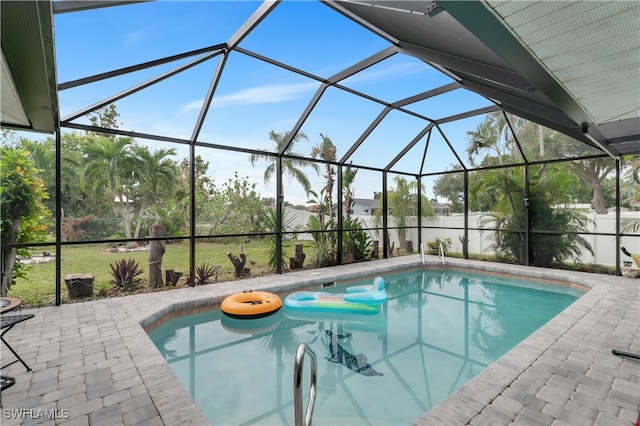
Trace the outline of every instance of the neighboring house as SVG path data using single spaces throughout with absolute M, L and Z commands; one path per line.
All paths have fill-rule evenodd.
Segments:
M 354 198 L 353 201 L 354 201 L 351 210 L 351 216 L 373 216 L 375 212 L 380 206 L 380 200 L 376 199 L 370 199 Z M 308 212 L 317 213 L 318 209 L 318 205 L 312 205 L 306 208 Z M 337 213 L 337 206 L 335 210 Z
M 373 216 L 378 208 L 380 208 L 380 204 L 381 204 L 379 199 L 373 199 L 353 198 L 354 203 L 353 203 L 351 215 L 356 216 L 366 216 L 368 215 Z
M 430 201 L 432 207 L 436 216 L 449 216 L 451 211 L 451 207 L 449 204 L 436 202 L 437 201 Z
M 139 206 L 136 206 L 133 201 L 129 200 L 129 198 L 125 196 L 122 196 L 122 200 L 117 194 L 114 199 L 114 205 L 113 210 L 117 217 L 122 215 L 122 203 L 124 203 L 128 206 L 128 210 L 129 214 L 133 216 L 133 215 L 137 214 L 139 210 Z

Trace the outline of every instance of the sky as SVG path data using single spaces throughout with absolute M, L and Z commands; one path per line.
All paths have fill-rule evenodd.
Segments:
M 60 83 L 226 42 L 259 6 L 260 1 L 159 1 L 54 15 L 57 79 Z M 198 141 L 234 147 L 274 149 L 268 137 L 271 130 L 281 133 L 292 129 L 320 85 L 316 81 L 237 52 L 230 52 L 210 109 L 199 136 Z M 284 0 L 238 46 L 321 77 L 327 78 L 388 47 L 389 43 L 319 2 Z M 216 57 L 116 102 L 121 129 L 189 139 L 220 58 Z M 295 152 L 306 155 L 321 141 L 321 134 L 329 137 L 337 148 L 337 158 L 341 158 L 382 110 L 383 106 L 334 87 L 326 91 L 302 128 L 308 139 L 295 144 Z M 452 82 L 450 78 L 413 57 L 397 54 L 341 82 L 345 86 L 389 103 Z M 355 164 L 382 168 L 427 125 L 428 121 L 393 110 L 349 158 Z M 192 61 L 195 57 L 59 92 L 61 119 L 107 98 Z M 262 178 L 267 162 L 251 166 L 248 154 L 199 148 L 195 152 L 209 162 L 210 175 L 220 184 L 236 173 L 258 183 L 257 190 L 265 197 L 275 196 L 275 181 L 267 185 Z M 408 110 L 436 119 L 491 105 L 487 99 L 460 89 L 445 95 L 408 105 Z M 444 171 L 457 161 L 441 136 L 433 131 L 423 173 Z M 444 125 L 447 138 L 462 156 L 467 139 L 466 132 L 474 128 L 485 116 L 477 116 L 463 122 Z M 381 191 L 381 173 L 360 169 L 354 185 L 356 198 L 372 198 L 374 192 Z M 408 172 L 420 172 L 426 137 L 397 164 L 395 169 Z M 305 204 L 308 198 L 295 181 L 285 178 L 285 199 L 294 204 Z M 314 191 L 319 191 L 325 181 L 308 168 Z M 188 146 L 171 144 L 180 159 L 188 156 Z M 153 147 L 168 147 L 161 143 L 136 139 Z M 75 122 L 88 123 L 87 117 L 79 117 Z M 425 184 L 430 195 L 432 179 Z

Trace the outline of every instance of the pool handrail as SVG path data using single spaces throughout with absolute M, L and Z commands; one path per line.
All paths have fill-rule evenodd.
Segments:
M 301 343 L 298 347 L 294 361 L 294 424 L 297 426 L 311 426 L 313 409 L 315 404 L 317 377 L 317 360 L 315 352 L 305 344 Z M 306 412 L 303 412 L 302 400 L 303 396 L 302 391 L 302 374 L 305 354 L 309 355 L 311 359 L 311 379 L 309 395 Z

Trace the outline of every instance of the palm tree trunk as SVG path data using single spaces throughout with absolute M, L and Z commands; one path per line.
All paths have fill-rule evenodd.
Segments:
M 144 195 L 142 200 L 140 208 L 136 222 L 136 226 L 134 234 L 134 238 L 137 239 L 139 236 L 142 222 L 143 218 L 143 212 L 145 211 L 146 207 L 146 195 Z

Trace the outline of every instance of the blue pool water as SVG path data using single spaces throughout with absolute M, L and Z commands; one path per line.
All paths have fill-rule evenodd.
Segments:
M 148 333 L 150 337 L 213 425 L 293 424 L 293 359 L 299 343 L 306 343 L 318 356 L 318 392 L 313 417 L 313 425 L 408 425 L 445 398 L 577 299 L 583 293 L 570 288 L 457 271 L 410 271 L 385 276 L 389 297 L 380 315 L 362 318 L 290 317 L 282 310 L 272 316 L 258 320 L 231 320 L 217 310 L 171 319 Z M 369 364 L 369 368 L 350 368 L 344 363 L 328 360 L 339 347 L 343 359 L 356 360 L 359 366 Z M 305 399 L 309 381 L 309 363 L 307 359 L 304 374 Z M 322 291 L 341 292 L 345 287 L 335 286 Z

